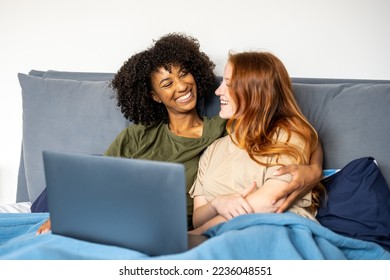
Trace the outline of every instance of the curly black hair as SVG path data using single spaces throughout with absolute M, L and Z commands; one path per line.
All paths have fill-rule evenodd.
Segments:
M 151 125 L 161 122 L 168 123 L 169 119 L 165 104 L 155 102 L 152 97 L 151 92 L 151 74 L 159 68 L 163 67 L 169 71 L 172 65 L 178 65 L 184 68 L 194 76 L 197 86 L 197 100 L 205 96 L 208 90 L 213 84 L 216 78 L 214 72 L 215 65 L 211 60 L 204 52 L 200 51 L 200 46 L 198 40 L 188 35 L 177 33 L 169 33 L 159 39 L 149 48 L 130 57 L 119 70 L 114 77 L 111 84 L 117 95 L 118 104 L 125 118 L 136 124 Z

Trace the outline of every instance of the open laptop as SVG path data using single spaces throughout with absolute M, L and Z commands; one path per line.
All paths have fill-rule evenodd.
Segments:
M 187 234 L 187 222 L 185 172 L 183 164 L 136 159 L 130 159 L 71 153 L 44 151 L 43 157 L 48 196 L 48 203 L 53 233 L 93 242 L 124 247 L 145 253 L 149 255 L 159 255 L 179 253 L 202 242 L 205 238 L 200 236 L 192 236 Z M 190 241 L 188 236 L 195 239 Z

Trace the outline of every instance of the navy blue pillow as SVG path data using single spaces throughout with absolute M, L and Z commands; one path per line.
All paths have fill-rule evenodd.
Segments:
M 327 190 L 327 197 L 324 199 L 316 217 L 322 225 L 340 234 L 350 237 L 377 243 L 387 250 L 390 250 L 390 190 L 382 174 L 373 157 L 364 157 L 352 161 L 335 174 L 323 180 L 323 183 Z
M 30 208 L 30 209 L 32 213 L 36 213 L 49 212 L 47 200 L 47 188 L 44 188 L 44 189 L 38 197 L 32 204 Z

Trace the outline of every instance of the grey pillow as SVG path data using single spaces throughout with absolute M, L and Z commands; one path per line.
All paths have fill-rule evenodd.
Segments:
M 23 143 L 22 143 L 20 160 L 19 165 L 18 175 L 17 186 L 16 202 L 26 202 L 30 201 L 28 193 L 27 186 L 25 171 L 24 160 Z M 41 77 L 45 74 L 45 71 L 37 70 L 34 69 L 30 70 L 28 74 L 32 76 Z
M 41 77 L 43 77 L 46 72 L 47 71 L 44 71 L 32 69 L 33 70 L 30 70 L 28 74 L 32 76 Z
M 69 79 L 81 81 L 105 81 L 110 80 L 114 77 L 114 73 L 87 72 L 76 72 L 62 71 L 50 70 L 46 71 L 31 69 L 28 74 L 32 76 L 47 78 L 64 79 Z M 23 146 L 22 144 L 18 176 L 18 183 L 16 201 L 19 202 L 30 201 L 27 189 L 27 185 L 25 172 L 24 165 L 24 159 Z
M 45 72 L 44 72 L 42 76 L 42 77 L 46 78 L 61 79 L 68 79 L 82 81 L 107 81 L 112 80 L 115 74 L 113 73 L 88 72 L 73 72 L 63 71 L 49 70 Z
M 324 169 L 328 169 L 341 168 L 351 161 L 357 158 L 370 156 L 375 158 L 380 164 L 379 166 L 387 182 L 390 183 L 390 151 L 389 147 L 390 139 L 390 111 L 389 107 L 390 103 L 390 83 L 376 84 L 368 83 L 314 84 L 300 84 L 294 83 L 293 87 L 296 98 L 303 112 L 319 133 L 324 149 Z
M 115 94 L 106 81 L 80 81 L 61 79 L 51 79 L 31 76 L 23 74 L 18 74 L 19 81 L 22 88 L 23 110 L 23 147 L 24 167 L 29 198 L 32 203 L 45 187 L 45 183 L 42 159 L 42 150 L 54 150 L 98 154 L 102 154 L 119 132 L 130 124 L 124 117 L 117 106 Z

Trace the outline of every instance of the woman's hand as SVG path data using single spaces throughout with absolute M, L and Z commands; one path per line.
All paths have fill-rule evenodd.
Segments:
M 297 199 L 305 195 L 320 181 L 322 172 L 316 165 L 290 165 L 279 168 L 274 174 L 275 175 L 291 174 L 292 178 L 291 182 L 281 189 L 279 193 L 273 199 L 272 203 L 275 204 L 281 199 L 286 198 L 284 202 L 281 204 L 276 212 L 281 213 L 287 210 L 293 203 Z
M 50 217 L 46 222 L 41 225 L 39 229 L 38 229 L 36 234 L 38 235 L 46 233 L 50 231 L 51 229 L 51 222 Z
M 282 167 L 277 170 L 274 175 L 282 175 L 288 173 L 292 175 L 292 179 L 290 183 L 286 186 L 282 188 L 278 195 L 274 196 L 273 203 L 275 204 L 281 199 L 287 198 L 278 208 L 277 213 L 281 213 L 287 210 L 293 203 L 297 199 L 305 195 L 312 190 L 314 186 L 320 182 L 322 175 L 323 151 L 322 146 L 320 140 L 316 148 L 311 155 L 310 160 L 310 165 L 291 165 Z
M 249 213 L 253 213 L 253 210 L 251 206 L 245 198 L 250 193 L 258 187 L 255 181 L 253 184 L 241 192 L 229 195 L 219 196 L 212 200 L 211 203 L 212 206 L 218 214 L 222 216 L 226 219 L 229 220 L 240 215 Z

